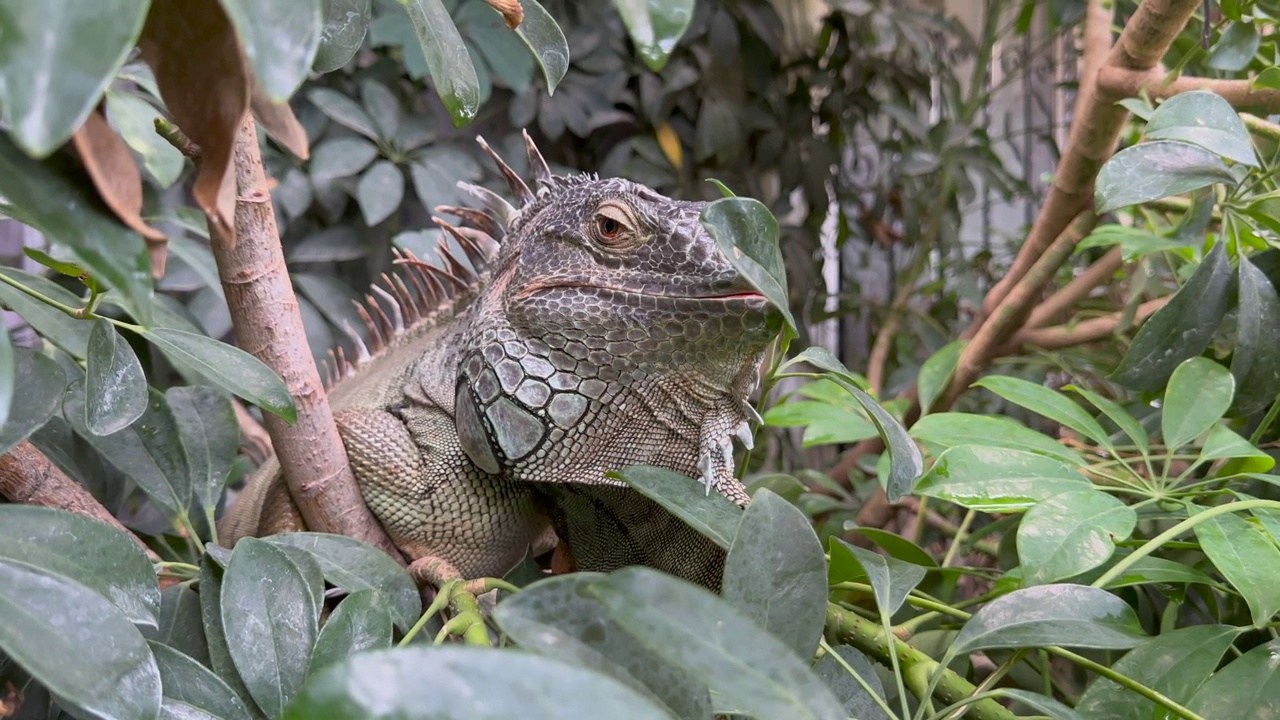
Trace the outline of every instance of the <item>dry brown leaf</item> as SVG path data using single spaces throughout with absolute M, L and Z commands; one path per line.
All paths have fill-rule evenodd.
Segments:
M 306 160 L 309 156 L 309 142 L 306 131 L 300 124 L 287 102 L 273 102 L 255 85 L 250 98 L 250 106 L 252 113 L 270 137 L 301 160 Z
M 153 0 L 139 44 L 144 57 L 153 70 L 163 98 L 178 127 L 201 148 L 201 158 L 193 195 L 218 234 L 231 246 L 235 241 L 234 221 L 236 192 L 232 153 L 236 134 L 249 105 L 250 78 L 244 54 L 231 22 L 216 0 Z
M 524 12 L 519 0 L 483 0 L 502 15 L 504 20 L 509 27 L 514 30 L 522 23 Z
M 99 194 L 105 203 L 125 225 L 153 241 L 165 241 L 165 235 L 143 221 L 140 214 L 143 202 L 141 174 L 126 143 L 110 126 L 99 111 L 90 114 L 83 125 L 72 135 L 72 144 Z

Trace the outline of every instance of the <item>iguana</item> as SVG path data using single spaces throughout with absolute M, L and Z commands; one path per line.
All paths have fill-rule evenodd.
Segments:
M 575 569 L 603 571 L 640 563 L 718 588 L 725 552 L 654 502 L 605 473 L 638 464 L 655 465 L 704 480 L 707 486 L 742 506 L 749 500 L 733 469 L 732 437 L 751 442 L 748 421 L 759 418 L 749 403 L 764 350 L 780 327 L 779 314 L 732 266 L 699 221 L 706 203 L 675 201 L 637 183 L 588 175 L 553 175 L 526 131 L 525 137 L 535 192 L 479 137 L 520 204 L 517 208 L 484 187 L 458 183 L 483 209 L 442 206 L 435 211 L 462 219 L 458 226 L 432 218 L 461 248 L 466 262 L 440 240 L 438 267 L 398 252 L 399 270 L 360 308 L 373 340 L 354 361 L 332 354 L 330 401 L 362 497 L 398 547 L 413 561 L 410 568 L 421 583 L 502 575 L 520 561 L 533 544 L 566 543 Z M 273 459 L 260 467 L 218 529 L 225 543 L 246 536 L 305 529 Z

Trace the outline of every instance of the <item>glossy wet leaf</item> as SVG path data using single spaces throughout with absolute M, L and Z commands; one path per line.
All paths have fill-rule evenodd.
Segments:
M 1234 72 L 1243 70 L 1252 61 L 1259 48 L 1261 38 L 1251 22 L 1235 22 L 1230 24 L 1211 49 L 1204 62 L 1206 66 L 1214 69 Z
M 29 436 L 48 421 L 60 406 L 66 382 L 65 372 L 55 361 L 35 351 L 16 347 L 13 351 L 14 375 L 14 388 L 8 417 L 0 426 L 0 454 L 6 453 L 15 445 Z
M 745 713 L 756 717 L 817 718 L 845 718 L 841 704 L 811 669 L 779 640 L 757 627 L 756 623 L 707 590 L 647 568 L 628 567 L 591 584 L 587 590 L 601 602 L 619 625 L 667 662 L 684 670 L 692 677 L 709 685 L 712 691 L 730 699 Z
M 1240 632 L 1232 626 L 1211 624 L 1186 627 L 1163 633 L 1130 651 L 1112 666 L 1115 671 L 1180 703 L 1186 704 L 1213 672 L 1229 646 Z M 1085 717 L 1121 720 L 1146 720 L 1158 716 L 1159 708 L 1154 702 L 1106 678 L 1097 678 L 1087 689 L 1076 707 Z
M 1058 494 L 1038 503 L 1028 510 L 1017 530 L 1017 548 L 1025 586 L 1045 584 L 1072 577 L 1105 563 L 1115 553 L 1115 541 L 1127 539 L 1136 526 L 1137 518 L 1135 511 L 1113 496 L 1091 489 L 1081 489 Z
M 959 446 L 944 451 L 916 485 L 917 494 L 941 498 L 969 508 L 990 512 L 1007 512 L 1029 507 L 1035 503 L 1062 492 L 1090 487 L 1086 478 L 1076 470 L 1056 460 L 1027 451 L 981 446 Z
M 1030 429 L 1009 417 L 950 412 L 945 412 L 924 416 L 911 426 L 910 434 L 918 440 L 948 448 L 963 445 L 978 445 L 1034 452 L 1075 466 L 1085 466 L 1085 461 L 1076 451 L 1043 434 Z
M 353 538 L 337 535 L 307 532 L 282 534 L 269 537 L 268 542 L 295 547 L 308 551 L 315 557 L 326 581 L 351 593 L 365 588 L 374 590 L 396 626 L 405 632 L 416 622 L 422 611 L 421 599 L 415 585 L 405 569 L 380 550 Z
M 307 91 L 307 98 L 332 120 L 363 135 L 370 140 L 377 140 L 379 136 L 372 120 L 365 109 L 354 100 L 333 89 L 324 87 L 316 87 Z M 321 143 L 314 150 L 311 162 L 314 176 L 315 157 L 325 143 Z
M 368 31 L 371 18 L 371 0 L 323 0 L 322 7 L 323 19 L 318 46 L 312 68 L 316 73 L 327 73 L 345 66 L 360 48 Z
M 408 720 L 504 720 L 517 717 L 527 720 L 558 720 L 562 718 L 616 718 L 620 720 L 665 720 L 669 716 L 644 696 L 602 674 L 550 658 L 525 653 L 485 648 L 415 646 L 401 649 L 370 652 L 346 660 L 313 676 L 284 716 L 284 720 L 336 720 L 340 718 L 375 717 Z
M 1115 402 L 1087 389 L 1073 385 L 1066 385 L 1063 389 L 1078 394 L 1099 410 L 1108 418 L 1144 452 L 1149 451 L 1149 435 L 1143 426 L 1128 412 Z
M 142 237 L 124 226 L 104 208 L 91 187 L 75 182 L 57 170 L 54 164 L 32 160 L 14 145 L 7 134 L 0 134 L 0 212 L 35 228 L 56 241 L 72 248 L 83 263 L 97 278 L 113 288 L 136 305 L 139 322 L 149 323 L 153 288 L 150 259 Z M 95 6 L 94 13 L 102 11 Z
M 847 555 L 862 571 L 873 588 L 878 609 L 886 616 L 892 616 L 900 608 L 912 589 L 916 587 L 926 575 L 926 568 L 920 565 L 877 553 L 851 544 L 832 536 L 832 574 L 835 581 L 836 565 L 835 554 Z
M 1211 341 L 1230 305 L 1231 272 L 1224 243 L 1217 243 L 1188 280 L 1169 302 L 1148 318 L 1138 332 L 1120 364 L 1109 378 L 1128 388 L 1141 391 L 1159 391 L 1181 362 L 1201 354 Z
M 1262 529 L 1234 514 L 1224 514 L 1206 520 L 1195 525 L 1195 533 L 1202 549 L 1218 570 L 1246 601 L 1251 612 L 1254 625 L 1261 628 L 1280 610 L 1280 573 L 1275 572 L 1280 566 L 1280 550 Z
M 272 101 L 286 101 L 306 78 L 310 70 L 319 44 L 323 22 L 321 0 L 290 0 L 286 2 L 263 2 L 255 0 L 220 0 L 222 6 L 235 27 L 253 71 L 258 85 Z
M 726 559 L 721 594 L 723 598 L 787 645 L 801 658 L 811 658 L 816 648 L 825 622 L 827 600 L 827 572 L 823 549 L 809 519 L 795 506 L 768 490 L 756 495 L 744 513 Z
M 1243 253 L 1239 257 L 1238 280 L 1239 311 L 1237 321 L 1236 347 L 1231 362 L 1231 374 L 1242 391 L 1236 395 L 1230 410 L 1233 415 L 1249 415 L 1267 408 L 1280 393 L 1280 344 L 1273 342 L 1275 329 L 1280 326 L 1280 296 L 1267 276 Z
M 852 668 L 883 700 L 885 696 L 883 687 L 874 665 L 860 651 L 845 645 L 838 645 L 832 649 L 844 660 L 844 665 L 828 652 L 813 666 L 813 670 L 842 702 L 845 716 L 862 720 L 891 720 L 881 705 L 868 695 L 867 690 L 850 675 L 845 664 Z
M 214 673 L 196 660 L 170 647 L 153 641 L 148 643 L 157 664 L 163 688 L 163 704 L 180 717 L 193 708 L 223 720 L 250 720 L 249 711 L 227 685 Z
M 962 351 L 968 341 L 957 340 L 949 343 L 930 356 L 921 366 L 917 380 L 917 385 L 922 414 L 927 416 L 931 406 L 941 395 L 949 384 Z
M 430 70 L 433 86 L 449 112 L 455 126 L 460 127 L 474 118 L 479 106 L 479 83 L 469 52 L 452 19 L 440 0 L 399 0 L 406 9 Z
M 311 657 L 308 675 L 313 674 L 350 656 L 363 651 L 390 648 L 392 637 L 391 619 L 376 590 L 365 588 L 352 593 L 343 599 L 325 622 L 320 632 Z
M 1008 376 L 986 376 L 973 385 L 985 388 L 1008 401 L 1048 418 L 1104 445 L 1109 444 L 1108 434 L 1088 412 L 1069 396 L 1039 384 Z
M 78 359 L 86 357 L 88 340 L 93 323 L 88 320 L 78 319 L 0 280 L 0 302 L 17 313 L 43 337 Z M 29 289 L 70 307 L 81 307 L 85 301 L 49 279 L 11 268 L 0 268 L 0 274 Z
M 700 481 L 666 469 L 649 466 L 632 466 L 607 476 L 625 481 L 629 485 L 673 514 L 724 549 L 730 548 L 743 512 L 736 504 L 716 492 L 707 493 L 705 485 Z
M 985 605 L 967 621 L 952 643 L 949 653 L 959 655 L 985 649 L 1039 647 L 1047 645 L 1099 649 L 1127 649 L 1141 644 L 1146 638 L 1134 612 L 1123 600 L 1103 590 L 1079 585 L 1057 584 L 1016 590 Z
M 199 334 L 169 328 L 156 328 L 143 332 L 144 336 L 158 347 L 165 355 L 198 373 L 213 384 L 291 423 L 296 420 L 296 409 L 293 399 L 281 378 L 260 360 L 238 348 Z
M 87 349 L 85 424 L 89 432 L 99 436 L 112 434 L 128 426 L 140 417 L 146 409 L 148 400 L 147 382 L 138 358 L 125 338 L 107 321 L 100 319 L 94 321 Z
M 390 217 L 399 207 L 404 195 L 404 175 L 391 161 L 381 160 L 369 167 L 362 175 L 357 185 L 356 197 L 367 225 L 373 226 Z
M 318 609 L 303 574 L 282 550 L 256 538 L 244 538 L 237 543 L 222 581 L 220 604 L 227 645 L 236 669 L 255 701 L 269 717 L 278 717 L 303 684 L 309 659 L 318 633 Z
M 1277 658 L 1280 654 L 1280 642 L 1273 639 L 1253 648 L 1218 671 L 1204 683 L 1187 704 L 1188 708 L 1207 718 L 1247 718 L 1251 720 L 1274 720 L 1276 713 L 1276 698 L 1280 696 L 1280 672 L 1277 672 Z
M 1162 433 L 1165 444 L 1171 451 L 1195 439 L 1217 422 L 1230 406 L 1235 390 L 1235 379 L 1225 367 L 1207 358 L 1197 357 L 1183 362 L 1171 375 L 1164 398 L 1162 418 Z
M 588 586 L 603 576 L 596 573 L 575 573 L 546 579 L 528 586 L 520 593 L 502 601 L 494 612 L 500 626 L 521 648 L 559 659 L 578 666 L 593 668 L 662 704 L 678 717 L 710 717 L 712 707 L 706 684 L 664 661 L 611 618 L 603 605 L 589 593 Z
M 569 49 L 563 32 L 552 16 L 535 0 L 519 0 L 525 17 L 516 32 L 533 54 L 542 70 L 547 86 L 548 95 L 553 95 L 556 88 L 567 72 L 569 65 Z
M 675 46 L 686 30 L 693 14 L 694 0 L 615 0 L 614 4 L 622 18 L 629 34 L 645 64 L 655 72 L 662 70 Z
M 61 706 L 81 717 L 156 718 L 161 703 L 161 683 L 156 663 L 138 629 L 110 602 L 95 591 L 63 576 L 48 573 L 0 558 L 0 649 L 52 693 Z
M 1166 100 L 1153 112 L 1143 133 L 1149 139 L 1180 140 L 1197 144 L 1224 158 L 1254 167 L 1259 165 L 1248 130 L 1234 108 L 1219 95 L 1206 91 L 1193 91 L 1179 94 Z
M 786 274 L 779 245 L 777 221 L 767 207 L 752 198 L 729 197 L 717 200 L 706 206 L 701 215 L 702 224 L 714 239 L 720 249 L 742 276 L 766 298 L 782 315 L 787 325 L 794 332 L 796 324 L 789 305 Z
M 1100 215 L 1122 208 L 1188 192 L 1219 183 L 1226 183 L 1234 187 L 1236 181 L 1226 164 L 1215 154 L 1197 145 L 1175 140 L 1158 140 L 1141 143 L 1121 150 L 1105 163 L 1099 172 L 1095 185 L 1095 211 Z
M 139 486 L 168 519 L 174 520 L 186 511 L 191 501 L 191 489 L 188 465 L 175 418 L 161 394 L 153 389 L 148 389 L 148 405 L 141 418 L 129 426 L 111 435 L 99 436 L 89 432 L 84 423 L 85 411 L 84 383 L 76 382 L 63 400 L 63 415 L 75 430 L 114 466 Z
M 216 507 L 239 447 L 239 424 L 229 398 L 223 393 L 207 386 L 184 386 L 168 388 L 164 396 L 174 416 L 187 458 L 194 498 L 204 507 L 211 509 Z
M 62 576 L 98 593 L 114 605 L 134 625 L 155 626 L 160 605 L 160 593 L 151 564 L 141 549 L 123 532 L 102 522 L 74 513 L 31 505 L 0 504 L 0 558 L 33 566 L 44 572 Z
M 48 2 L 6 3 L 2 22 L 4 42 L 0 44 L 0 121 L 26 151 L 37 156 L 46 156 L 68 140 L 92 110 L 133 47 L 147 13 L 148 0 L 107 0 L 87 4 L 76 0 L 52 0 Z

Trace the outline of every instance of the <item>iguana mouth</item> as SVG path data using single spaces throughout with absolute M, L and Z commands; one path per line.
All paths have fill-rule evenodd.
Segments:
M 604 290 L 627 295 L 636 295 L 668 300 L 703 301 L 755 301 L 768 302 L 765 296 L 753 288 L 743 288 L 741 284 L 735 283 L 736 287 L 718 288 L 707 286 L 686 289 L 695 291 L 690 293 L 681 293 L 682 288 L 652 284 L 625 285 L 614 283 L 602 283 L 592 279 L 580 278 L 566 278 L 532 284 L 519 293 L 519 297 L 530 297 L 549 290 L 560 289 L 581 289 Z

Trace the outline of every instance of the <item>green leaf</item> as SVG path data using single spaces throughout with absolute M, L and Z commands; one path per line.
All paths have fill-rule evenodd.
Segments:
M 1041 501 L 1028 510 L 1017 530 L 1017 548 L 1024 586 L 1041 585 L 1072 577 L 1104 564 L 1115 552 L 1115 541 L 1127 539 L 1136 526 L 1137 518 L 1135 511 L 1113 496 L 1091 489 L 1082 489 L 1062 493 Z
M 372 141 L 380 139 L 372 119 L 361 106 L 349 97 L 333 89 L 324 87 L 317 87 L 307 90 L 307 98 L 332 120 L 363 135 Z M 313 148 L 312 161 L 313 175 L 316 154 L 324 142 Z M 350 173 L 342 173 L 334 177 L 339 177 Z
M 641 493 L 726 550 L 730 548 L 743 512 L 739 506 L 718 493 L 708 493 L 702 482 L 669 470 L 651 466 L 635 465 L 616 472 L 607 473 L 607 477 L 622 480 Z
M 380 550 L 353 538 L 337 535 L 307 532 L 275 535 L 266 539 L 268 543 L 299 548 L 310 552 L 319 564 L 325 579 L 331 584 L 352 593 L 365 589 L 374 589 L 396 626 L 405 631 L 412 627 L 422 612 L 421 600 L 415 584 L 405 569 Z
M 898 420 L 888 413 L 872 396 L 843 378 L 836 377 L 835 381 L 844 387 L 861 404 L 873 421 L 890 454 L 890 467 L 888 478 L 882 480 L 889 502 L 894 503 L 912 493 L 916 482 L 923 472 L 923 460 L 918 447 Z
M 237 543 L 223 577 L 220 604 L 227 645 L 236 668 L 258 706 L 270 717 L 278 717 L 303 685 L 310 656 L 317 637 L 319 611 L 303 574 L 282 550 L 255 538 L 244 538 Z
M 1187 360 L 1178 366 L 1170 378 L 1164 399 L 1162 418 L 1162 433 L 1165 444 L 1171 451 L 1197 438 L 1216 423 L 1230 406 L 1235 389 L 1235 380 L 1227 369 L 1210 359 L 1201 357 L 1195 357 Z
M 144 169 L 165 189 L 177 181 L 185 165 L 185 159 L 181 152 L 155 131 L 155 120 L 162 116 L 155 106 L 136 95 L 108 89 L 105 96 L 106 117 L 129 146 L 142 157 Z
M 1266 275 L 1242 253 L 1239 257 L 1238 282 L 1239 311 L 1237 322 L 1237 341 L 1231 364 L 1231 374 L 1236 378 L 1236 385 L 1244 391 L 1236 396 L 1230 410 L 1233 415 L 1249 415 L 1267 408 L 1280 393 L 1280 345 L 1274 342 L 1275 329 L 1280 326 L 1280 296 Z
M 1271 66 L 1265 68 L 1254 77 L 1251 84 L 1255 88 L 1280 89 L 1280 67 L 1275 66 Z
M 0 429 L 5 426 L 10 416 L 10 411 L 13 406 L 16 376 L 16 361 L 13 346 L 7 328 L 0 327 Z
M 721 594 L 723 598 L 791 648 L 800 658 L 808 659 L 813 656 L 825 622 L 827 603 L 827 572 L 823 549 L 808 518 L 796 507 L 772 492 L 764 490 L 755 496 L 743 515 L 726 560 Z
M 1017 378 L 992 375 L 983 378 L 974 384 L 989 390 L 1006 400 L 1050 419 L 1106 446 L 1110 446 L 1109 436 L 1099 423 L 1076 402 L 1064 394 L 1038 384 Z
M 296 420 L 296 409 L 293 399 L 281 378 L 260 360 L 238 348 L 200 334 L 165 328 L 156 328 L 142 333 L 173 361 L 182 363 L 215 385 L 291 423 Z
M 62 576 L 41 572 L 25 565 L 0 559 L 0 649 L 48 690 L 62 707 L 80 717 L 125 718 L 157 718 L 161 700 L 161 681 L 155 661 L 138 629 L 113 605 L 95 591 Z
M 0 558 L 34 567 L 46 573 L 59 575 L 93 590 L 113 604 L 133 624 L 155 627 L 160 606 L 160 594 L 152 565 L 140 548 L 123 532 L 100 521 L 69 512 L 36 506 L 6 504 L 0 506 Z
M 207 667 L 210 666 L 209 652 L 202 622 L 199 596 L 190 585 L 183 583 L 165 588 L 160 594 L 160 607 L 158 625 L 155 629 L 142 628 L 145 639 L 162 644 L 189 656 Z
M 85 425 L 89 433 L 100 436 L 109 435 L 127 427 L 140 417 L 146 409 L 148 401 L 148 385 L 140 363 L 131 346 L 106 320 L 96 319 L 90 333 L 87 353 Z
M 962 351 L 967 344 L 966 340 L 957 340 L 949 343 L 930 356 L 921 366 L 917 381 L 918 393 L 922 415 L 927 415 L 931 406 L 941 395 L 949 384 Z
M 549 96 L 553 95 L 556 88 L 567 72 L 569 65 L 569 49 L 563 32 L 552 16 L 535 0 L 519 0 L 524 13 L 524 18 L 520 26 L 516 28 L 516 32 L 529 48 L 542 69 Z
M 1149 437 L 1144 427 L 1130 413 L 1126 411 L 1118 404 L 1087 389 L 1073 385 L 1066 385 L 1063 390 L 1072 391 L 1082 396 L 1116 424 L 1138 447 L 1144 453 L 1149 452 Z
M 824 655 L 813 667 L 814 673 L 821 678 L 837 697 L 843 699 L 843 711 L 846 716 L 863 720 L 891 720 L 881 705 L 869 696 L 867 691 L 845 668 L 845 664 L 854 669 L 865 682 L 884 700 L 885 696 L 883 687 L 874 665 L 860 651 L 845 645 L 837 645 L 833 649 L 846 663 L 841 663 L 830 653 Z
M 1079 585 L 1055 584 L 1017 590 L 991 601 L 969 619 L 955 638 L 947 654 L 954 656 L 987 649 L 1005 648 L 1042 647 L 1048 645 L 1095 649 L 1127 649 L 1141 644 L 1146 638 L 1132 608 L 1119 598 L 1103 590 Z
M 366 79 L 361 85 L 361 96 L 366 109 L 383 138 L 391 138 L 395 137 L 400 126 L 401 120 L 401 113 L 400 102 L 392 91 L 383 84 L 373 79 Z
M 755 623 L 725 601 L 706 590 L 649 568 L 627 567 L 589 585 L 588 592 L 601 601 L 618 624 L 670 664 L 681 668 L 692 677 L 707 683 L 714 692 L 731 699 L 743 714 L 765 718 L 845 718 L 841 705 L 806 664 L 776 638 L 758 628 Z
M 332 720 L 373 717 L 413 720 L 558 720 L 565 718 L 607 718 L 621 720 L 664 720 L 670 717 L 642 695 L 594 671 L 538 655 L 485 648 L 416 646 L 400 649 L 369 652 L 348 659 L 313 676 L 284 715 L 284 720 Z
M 996 692 L 1003 697 L 1011 698 L 1028 707 L 1054 720 L 1087 720 L 1087 718 L 1074 709 L 1051 697 L 1041 694 L 1015 688 L 999 688 Z
M 1276 640 L 1255 647 L 1233 661 L 1210 677 L 1187 703 L 1188 708 L 1206 718 L 1247 718 L 1261 720 L 1274 720 L 1276 713 L 1276 698 L 1280 696 L 1280 673 L 1276 672 L 1276 654 L 1278 650 Z
M 596 573 L 575 573 L 549 578 L 535 583 L 497 605 L 495 616 L 501 628 L 523 648 L 579 666 L 596 669 L 663 704 L 678 718 L 709 718 L 712 708 L 707 687 L 678 668 L 667 663 L 629 634 L 609 616 L 604 606 L 589 593 L 589 585 L 603 576 Z
M 153 288 L 149 255 L 141 236 L 127 228 L 106 210 L 91 186 L 76 183 L 55 168 L 55 164 L 32 160 L 14 145 L 7 134 L 0 134 L 0 211 L 40 231 L 48 237 L 73 249 L 81 262 L 99 279 L 118 291 L 136 306 L 137 318 L 143 324 L 150 323 Z M 94 5 L 94 17 L 104 9 Z
M 63 369 L 53 360 L 37 352 L 23 348 L 16 348 L 14 352 L 14 389 L 8 418 L 0 426 L 0 454 L 6 453 L 14 446 L 44 425 L 57 410 L 62 400 L 66 379 Z
M 1157 310 L 1141 327 L 1120 364 L 1109 378 L 1131 389 L 1142 391 L 1156 391 L 1162 389 L 1173 372 L 1183 361 L 1201 354 L 1211 341 L 1228 309 L 1231 298 L 1231 271 L 1224 243 L 1216 243 L 1183 287 L 1176 292 L 1166 305 Z
M 338 69 L 346 65 L 360 48 L 368 31 L 371 18 L 371 0 L 323 0 L 323 23 L 312 69 L 318 73 L 327 73 Z
M 17 313 L 42 336 L 77 359 L 83 359 L 87 353 L 88 339 L 92 326 L 92 321 L 78 319 L 0 280 L 0 301 Z M 9 268 L 0 268 L 0 274 L 53 300 L 72 307 L 79 307 L 84 304 L 81 299 L 49 279 Z
M 1260 46 L 1260 38 L 1252 23 L 1235 22 L 1231 24 L 1210 50 L 1204 62 L 1207 67 L 1232 72 L 1242 71 L 1251 63 Z
M 208 552 L 214 545 L 206 545 L 207 553 L 201 560 L 199 601 L 201 608 L 201 615 L 211 668 L 235 693 L 247 707 L 256 708 L 251 695 L 236 669 L 229 648 L 222 617 L 221 587 L 224 571 Z M 217 548 L 223 553 L 231 552 L 222 548 Z
M 1153 113 L 1143 133 L 1148 139 L 1179 140 L 1197 144 L 1224 158 L 1253 167 L 1258 167 L 1257 157 L 1248 131 L 1238 114 L 1225 99 L 1214 93 L 1206 91 L 1192 91 L 1177 95 L 1163 102 Z
M 171 647 L 153 641 L 148 644 L 157 664 L 163 691 L 163 704 L 166 708 L 168 717 L 189 717 L 190 708 L 202 711 L 212 717 L 228 720 L 249 720 L 250 712 L 223 680 L 196 660 Z
M 391 617 L 377 592 L 369 587 L 352 593 L 342 600 L 326 621 L 318 636 L 310 661 L 308 677 L 353 655 L 364 651 L 387 649 L 391 646 L 392 632 Z
M 133 48 L 147 14 L 148 0 L 107 0 L 88 4 L 72 0 L 53 0 L 49 2 L 6 2 L 0 22 L 0 34 L 5 38 L 0 47 L 0 121 L 29 155 L 44 157 L 65 143 L 98 104 L 98 100 Z
M 1030 429 L 1009 417 L 950 412 L 923 416 L 910 428 L 910 433 L 919 441 L 936 444 L 946 448 L 964 445 L 979 445 L 1034 452 L 1069 464 L 1083 467 L 1087 464 L 1076 451 L 1043 434 Z
M 1124 260 L 1128 262 L 1143 256 L 1159 252 L 1176 250 L 1186 247 L 1186 243 L 1169 239 L 1146 230 L 1114 224 L 1105 224 L 1096 228 L 1086 238 L 1076 245 L 1076 252 L 1095 247 L 1107 247 L 1120 246 Z
M 1087 479 L 1075 469 L 1055 460 L 1030 452 L 1001 448 L 977 446 L 958 446 L 944 451 L 916 485 L 916 494 L 941 498 L 968 508 L 990 512 L 1008 512 L 1026 508 L 1059 493 L 1089 487 Z
M 1219 571 L 1245 600 L 1250 609 L 1255 627 L 1264 627 L 1280 609 L 1280 574 L 1275 571 L 1280 565 L 1280 550 L 1261 528 L 1233 514 L 1224 514 L 1206 520 L 1195 525 L 1195 533 L 1202 549 Z
M 836 536 L 832 536 L 830 545 L 833 558 L 832 572 L 835 573 L 835 554 L 840 553 L 845 554 L 859 566 L 872 586 L 875 595 L 878 610 L 885 616 L 890 616 L 898 611 L 909 594 L 926 575 L 926 567 L 870 551 L 846 542 Z
M 252 68 L 257 84 L 272 101 L 285 102 L 308 76 L 320 41 L 323 18 L 320 0 L 290 0 L 286 2 L 264 2 L 253 0 L 220 0 L 222 6 L 235 28 Z
M 1133 649 L 1113 665 L 1113 670 L 1180 703 L 1186 703 L 1213 673 L 1223 655 L 1239 633 L 1239 629 L 1225 625 L 1199 625 L 1174 630 L 1160 635 Z M 1107 718 L 1117 720 L 1145 720 L 1159 716 L 1160 710 L 1154 702 L 1106 678 L 1098 678 L 1087 689 L 1077 705 L 1077 709 L 1088 718 Z
M 911 563 L 927 567 L 938 567 L 937 562 L 921 547 L 908 539 L 882 529 L 867 527 L 850 527 L 848 521 L 845 526 L 845 532 L 862 535 L 879 547 L 887 552 L 889 556 Z
M 174 416 L 188 462 L 193 495 L 202 507 L 211 510 L 216 508 L 239 447 L 239 424 L 229 398 L 221 392 L 205 386 L 170 387 L 165 394 L 166 400 Z
M 398 0 L 406 9 L 426 59 L 435 89 L 449 112 L 455 126 L 460 128 L 474 118 L 479 106 L 479 82 L 469 53 L 451 17 L 440 0 Z
M 707 205 L 701 215 L 701 223 L 733 266 L 754 287 L 780 312 L 788 327 L 794 332 L 796 324 L 790 310 L 785 269 L 779 244 L 777 221 L 767 207 L 752 198 L 729 197 L 717 200 Z
M 776 427 L 804 427 L 802 442 L 804 448 L 830 444 L 849 443 L 877 436 L 878 432 L 875 426 L 864 413 L 844 406 L 814 401 L 791 401 L 770 407 L 762 416 L 766 425 Z
M 79 279 L 91 290 L 100 291 L 96 283 L 84 268 L 74 263 L 57 259 L 38 249 L 24 246 L 23 252 L 26 256 L 38 263 L 62 275 Z
M 358 182 L 356 196 L 367 225 L 374 226 L 392 215 L 399 207 L 404 195 L 404 176 L 394 164 L 386 160 L 379 160 L 365 171 Z
M 149 389 L 147 409 L 138 421 L 111 435 L 99 436 L 89 432 L 85 424 L 85 395 L 83 382 L 76 381 L 63 400 L 63 415 L 72 427 L 114 466 L 137 484 L 169 520 L 175 520 L 188 511 L 191 498 L 190 476 L 176 421 L 163 396 L 157 390 Z
M 363 138 L 351 136 L 343 136 L 324 140 L 317 144 L 313 150 L 309 168 L 313 181 L 319 181 L 347 177 L 360 172 L 372 162 L 379 154 L 378 148 L 371 142 Z
M 1119 151 L 1102 166 L 1096 181 L 1095 198 L 1096 212 L 1101 215 L 1117 209 L 1188 192 L 1220 182 L 1234 185 L 1236 181 L 1230 170 L 1217 155 L 1196 145 L 1175 140 L 1159 140 L 1137 144 Z
M 1149 556 L 1141 559 L 1129 567 L 1124 574 L 1107 583 L 1104 589 L 1109 589 L 1146 584 L 1200 584 L 1211 585 L 1215 584 L 1214 579 L 1199 570 L 1184 564 L 1161 558 Z M 1113 557 L 1118 562 L 1122 557 L 1119 553 Z M 1076 582 L 1086 582 L 1085 577 L 1079 577 Z M 1101 576 L 1102 570 L 1098 568 L 1097 575 Z M 1097 578 L 1089 578 L 1088 583 Z
M 693 15 L 694 0 L 614 0 L 614 4 L 622 18 L 629 34 L 645 64 L 655 72 L 662 70 L 675 46 L 686 30 Z

